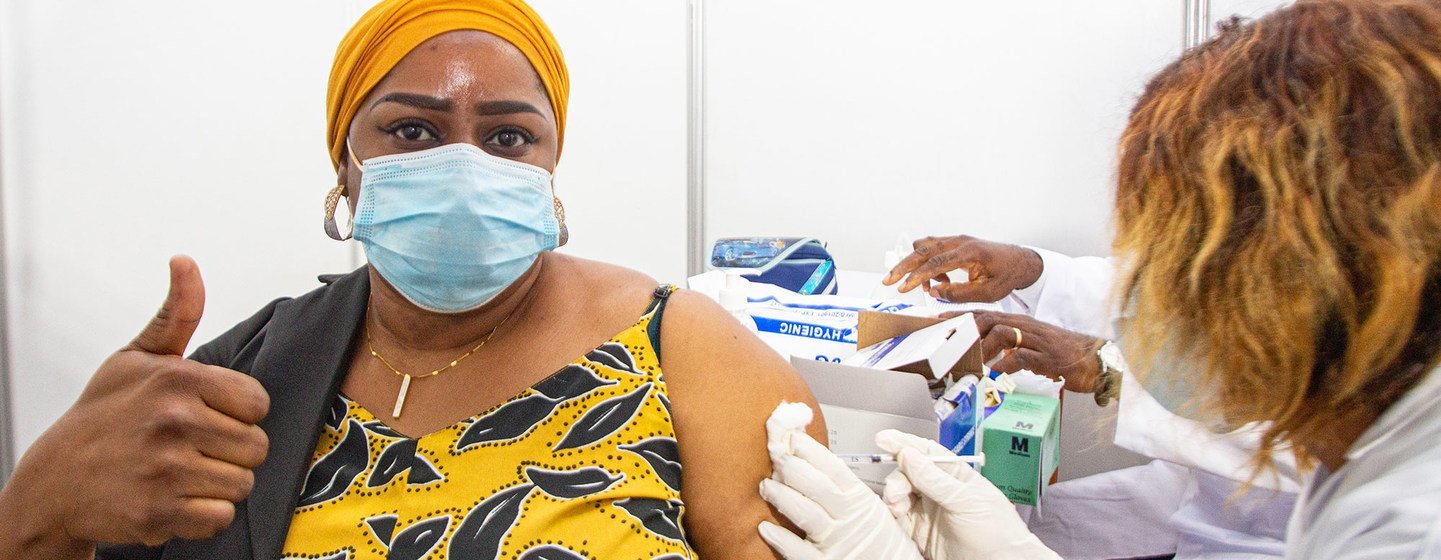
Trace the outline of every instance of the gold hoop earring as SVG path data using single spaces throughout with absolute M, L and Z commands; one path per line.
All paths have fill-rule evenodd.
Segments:
M 344 235 L 340 233 L 335 215 L 341 198 L 346 191 L 345 185 L 339 184 L 330 190 L 325 200 L 323 228 L 328 237 L 338 241 L 350 239 L 353 232 L 353 221 L 347 208 L 347 226 Z
M 553 196 L 554 206 L 554 211 L 559 224 L 559 231 L 558 244 L 562 246 L 567 244 L 569 237 L 568 228 L 566 224 L 566 213 L 564 205 L 558 196 Z

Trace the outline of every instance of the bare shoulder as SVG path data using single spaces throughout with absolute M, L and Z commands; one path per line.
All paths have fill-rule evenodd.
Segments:
M 725 370 L 726 383 L 740 381 L 761 383 L 783 389 L 805 388 L 798 376 L 784 359 L 709 297 L 691 290 L 677 290 L 671 297 L 667 309 L 662 335 L 662 351 L 669 363 L 667 370 L 679 375 L 701 374 L 714 381 L 716 370 Z
M 755 418 L 758 434 L 764 421 L 780 401 L 805 402 L 815 408 L 814 397 L 804 382 L 787 361 L 711 299 L 692 290 L 678 290 L 671 297 L 666 309 L 661 335 L 662 367 L 675 395 L 677 422 L 722 425 L 739 417 Z
M 687 505 L 686 528 L 690 539 L 700 556 L 773 559 L 775 555 L 759 537 L 756 528 L 761 521 L 779 522 L 776 513 L 760 498 L 756 487 L 772 470 L 766 447 L 765 421 L 781 401 L 803 402 L 818 412 L 808 431 L 819 441 L 825 441 L 825 428 L 812 394 L 789 363 L 709 298 L 694 291 L 676 291 L 667 305 L 661 335 L 661 356 L 683 468 L 683 499 Z

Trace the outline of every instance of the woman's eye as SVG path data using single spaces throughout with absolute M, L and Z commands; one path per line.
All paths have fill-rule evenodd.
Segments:
M 496 136 L 496 142 L 500 145 L 508 147 L 518 147 L 524 139 L 517 133 L 513 132 L 502 132 Z
M 435 136 L 428 130 L 421 126 L 408 124 L 397 127 L 392 133 L 402 139 L 408 141 L 421 141 L 434 140 Z
M 517 129 L 503 129 L 493 134 L 487 142 L 487 144 L 497 147 L 510 149 L 522 147 L 535 142 L 535 138 L 524 131 Z

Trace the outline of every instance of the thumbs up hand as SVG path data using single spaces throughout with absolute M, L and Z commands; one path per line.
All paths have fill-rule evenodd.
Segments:
M 124 350 L 136 350 L 152 354 L 182 356 L 203 314 L 205 297 L 204 285 L 195 262 L 188 257 L 177 255 L 170 260 L 170 288 L 165 301 L 147 326 Z
M 252 470 L 264 461 L 269 443 L 265 433 L 256 425 L 268 411 L 269 397 L 257 380 L 240 372 L 187 360 L 181 357 L 203 314 L 205 290 L 196 263 L 188 257 L 178 256 L 170 260 L 170 290 L 162 308 L 134 340 L 102 363 L 75 404 L 31 446 L 0 496 L 0 520 L 30 529 L 52 543 L 53 557 L 70 556 L 65 551 L 86 550 L 96 542 L 159 544 L 174 538 L 198 539 L 210 537 L 229 526 L 235 516 L 235 504 L 248 496 L 254 482 Z

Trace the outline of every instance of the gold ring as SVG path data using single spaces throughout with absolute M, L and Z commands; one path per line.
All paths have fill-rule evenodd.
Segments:
M 1013 327 L 1012 328 L 1016 336 L 1016 340 L 1015 344 L 1013 348 L 1020 348 L 1022 344 L 1023 338 L 1022 332 L 1019 328 Z

